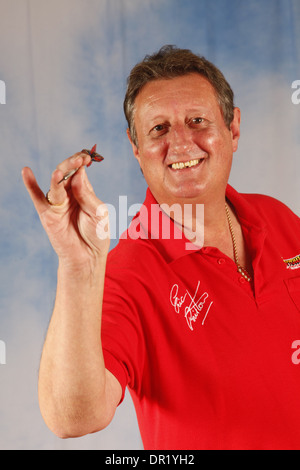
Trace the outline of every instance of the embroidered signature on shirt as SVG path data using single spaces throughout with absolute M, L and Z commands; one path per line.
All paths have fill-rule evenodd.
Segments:
M 198 292 L 200 285 L 200 281 L 198 281 L 197 287 L 193 297 L 187 289 L 183 296 L 178 295 L 179 289 L 178 284 L 174 284 L 171 289 L 170 294 L 170 302 L 174 309 L 177 314 L 180 314 L 184 307 L 184 315 L 188 326 L 193 332 L 193 327 L 192 323 L 197 321 L 199 314 L 203 312 L 202 326 L 204 325 L 205 321 L 213 303 L 213 300 L 208 304 L 209 294 L 205 291 L 201 296 Z

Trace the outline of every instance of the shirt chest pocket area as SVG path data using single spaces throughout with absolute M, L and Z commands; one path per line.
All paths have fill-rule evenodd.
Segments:
M 300 277 L 296 277 L 294 278 L 286 279 L 285 282 L 287 288 L 290 296 L 292 300 L 300 312 Z

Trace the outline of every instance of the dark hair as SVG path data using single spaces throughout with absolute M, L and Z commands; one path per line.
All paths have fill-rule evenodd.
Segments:
M 203 57 L 195 54 L 187 49 L 180 49 L 171 45 L 165 45 L 157 52 L 152 55 L 146 55 L 144 59 L 133 68 L 128 78 L 126 95 L 124 101 L 124 111 L 132 140 L 137 146 L 137 138 L 134 123 L 135 100 L 138 94 L 147 83 L 159 79 L 169 79 L 193 73 L 198 73 L 206 78 L 211 84 L 215 90 L 218 101 L 223 115 L 224 121 L 228 128 L 233 120 L 234 96 L 232 89 L 222 73 L 216 66 Z

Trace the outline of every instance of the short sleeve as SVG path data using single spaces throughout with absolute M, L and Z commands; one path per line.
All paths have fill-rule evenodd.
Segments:
M 102 316 L 102 328 L 101 333 L 102 345 L 105 363 L 106 368 L 117 378 L 122 387 L 122 400 L 124 397 L 126 385 L 137 391 L 140 388 L 143 371 L 145 352 L 144 337 L 140 314 L 142 307 L 142 302 L 140 299 L 142 289 L 137 278 L 131 270 L 117 265 L 110 264 L 108 260 L 105 283 Z

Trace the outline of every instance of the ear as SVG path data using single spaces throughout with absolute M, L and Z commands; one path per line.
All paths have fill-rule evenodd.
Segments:
M 230 125 L 230 129 L 232 137 L 232 142 L 233 152 L 235 152 L 238 148 L 238 143 L 240 136 L 240 129 L 241 113 L 239 108 L 235 107 L 234 110 L 234 116 L 232 121 Z
M 140 161 L 139 150 L 137 146 L 132 140 L 130 133 L 129 128 L 127 128 L 127 135 L 132 147 L 133 153 L 135 157 L 138 161 L 140 164 Z

